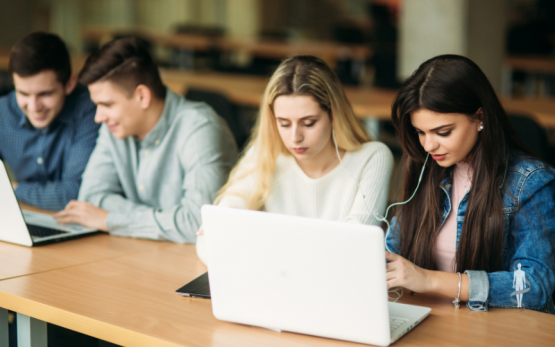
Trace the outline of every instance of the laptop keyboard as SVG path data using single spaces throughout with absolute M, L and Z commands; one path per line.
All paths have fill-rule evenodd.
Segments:
M 390 318 L 390 331 L 393 332 L 403 324 L 409 320 L 407 319 L 391 317 Z
M 27 229 L 28 227 L 29 232 L 33 239 L 43 237 L 55 235 L 60 234 L 66 234 L 67 232 L 65 231 L 48 228 L 35 225 L 33 225 L 27 224 Z

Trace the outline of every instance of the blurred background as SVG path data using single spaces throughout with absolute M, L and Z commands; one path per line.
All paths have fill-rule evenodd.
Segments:
M 311 54 L 324 59 L 336 72 L 343 84 L 356 113 L 365 123 L 372 136 L 388 144 L 398 158 L 401 153 L 389 120 L 391 103 L 403 81 L 425 60 L 440 54 L 450 53 L 464 55 L 475 61 L 487 75 L 523 139 L 539 156 L 552 163 L 555 128 L 555 0 L 16 0 L 0 0 L 0 95 L 11 91 L 11 80 L 7 72 L 9 49 L 20 38 L 33 31 L 49 31 L 59 34 L 70 48 L 75 74 L 79 71 L 87 55 L 114 38 L 130 35 L 138 36 L 150 49 L 161 69 L 164 81 L 171 89 L 192 99 L 207 101 L 229 124 L 240 146 L 247 138 L 268 78 L 282 59 L 299 54 Z
M 132 34 L 140 36 L 148 43 L 161 66 L 191 69 L 212 69 L 264 75 L 269 74 L 280 60 L 295 52 L 294 48 L 287 50 L 285 46 L 314 45 L 312 52 L 307 46 L 305 52 L 317 54 L 333 65 L 344 83 L 352 85 L 373 85 L 395 89 L 424 60 L 437 54 L 452 53 L 467 55 L 482 67 L 498 91 L 518 95 L 554 95 L 553 72 L 547 69 L 555 54 L 555 0 L 253 0 L 0 0 L 0 47 L 5 51 L 22 36 L 37 30 L 54 32 L 60 35 L 74 53 L 89 53 L 114 37 Z M 525 62 L 512 59 L 521 56 L 535 57 L 538 61 L 530 61 L 530 70 Z M 542 64 L 541 58 L 546 58 L 543 74 L 539 65 L 532 74 L 532 64 Z M 254 43 L 268 43 L 258 47 Z

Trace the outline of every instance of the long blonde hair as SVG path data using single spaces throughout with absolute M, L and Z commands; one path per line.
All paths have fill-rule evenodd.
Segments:
M 281 139 L 277 126 L 273 108 L 276 98 L 283 95 L 311 95 L 331 117 L 338 147 L 348 151 L 359 149 L 363 143 L 371 141 L 362 123 L 355 115 L 338 78 L 332 70 L 321 59 L 311 56 L 296 56 L 282 62 L 271 78 L 266 88 L 260 108 L 260 112 L 251 138 L 235 168 L 231 171 L 229 180 L 220 191 L 216 200 L 216 204 L 227 194 L 239 196 L 248 200 L 248 209 L 256 210 L 261 209 L 271 193 L 271 176 L 275 169 L 276 161 L 280 154 L 291 155 Z M 242 192 L 234 191 L 230 189 L 235 182 L 251 174 L 255 177 L 255 188 L 251 194 L 247 196 Z M 247 154 L 255 156 L 255 166 L 246 170 L 242 165 Z

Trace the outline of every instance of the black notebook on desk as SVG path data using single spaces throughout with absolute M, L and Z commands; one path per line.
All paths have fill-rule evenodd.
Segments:
M 208 273 L 205 273 L 195 279 L 184 286 L 175 291 L 177 292 L 175 293 L 185 296 L 195 297 L 210 298 L 210 289 L 209 284 Z

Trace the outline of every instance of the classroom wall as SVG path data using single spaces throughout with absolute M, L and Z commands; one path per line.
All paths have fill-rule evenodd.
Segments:
M 0 0 L 0 33 L 1 31 L 0 40 L 0 46 L 9 47 L 13 45 L 18 39 L 27 34 L 32 30 L 32 16 L 31 12 L 32 4 L 32 0 Z
M 496 90 L 501 91 L 506 24 L 509 4 L 507 0 L 409 0 L 404 0 L 400 17 L 399 66 L 398 73 L 401 80 L 409 77 L 420 64 L 431 57 L 442 54 L 457 54 L 466 56 L 475 61 L 482 69 Z
M 207 1 L 181 0 L 161 0 L 157 1 L 145 0 L 136 0 L 134 4 L 137 12 L 137 17 L 133 26 L 137 26 L 155 31 L 169 31 L 174 29 L 177 24 L 188 22 L 196 22 L 200 17 L 202 4 Z
M 55 32 L 62 36 L 73 50 L 80 50 L 82 45 L 81 35 L 83 27 L 108 27 L 121 29 L 138 27 L 154 31 L 165 32 L 172 31 L 178 24 L 192 24 L 210 26 L 221 26 L 229 32 L 231 36 L 254 37 L 258 35 L 260 18 L 259 9 L 261 0 L 115 0 L 40 0 L 50 7 L 51 18 L 48 30 Z M 2 0 L 8 3 L 13 3 L 6 0 Z M 26 34 L 30 30 L 24 30 Z
M 465 54 L 467 38 L 466 25 L 467 11 L 466 0 L 404 0 L 400 15 L 399 36 L 399 51 L 400 57 L 399 76 L 402 80 L 410 76 L 422 62 L 434 56 L 447 53 L 458 54 Z
M 509 12 L 506 0 L 469 0 L 468 16 L 467 45 L 467 55 L 480 66 L 498 93 L 501 92 L 503 80 L 503 62 L 505 54 L 505 38 Z
M 228 36 L 236 38 L 247 39 L 253 39 L 257 37 L 259 31 L 260 7 L 260 0 L 226 0 L 225 5 L 226 19 L 225 26 Z

